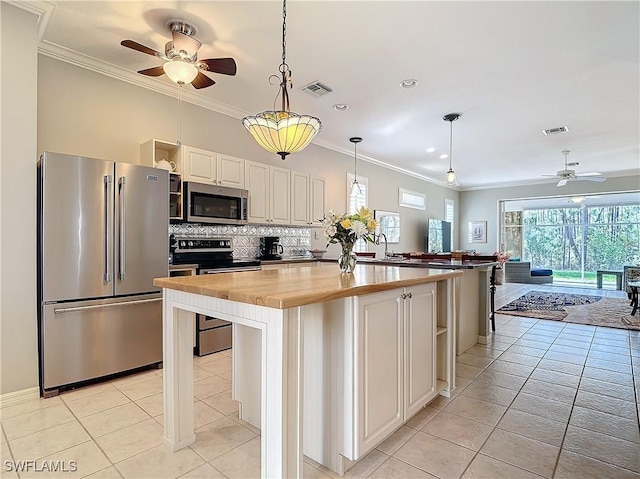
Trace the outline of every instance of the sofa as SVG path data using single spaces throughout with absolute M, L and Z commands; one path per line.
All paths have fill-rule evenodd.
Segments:
M 532 269 L 529 261 L 507 261 L 504 265 L 504 282 L 521 283 L 542 284 L 553 283 L 553 271 L 549 269 L 536 268 Z

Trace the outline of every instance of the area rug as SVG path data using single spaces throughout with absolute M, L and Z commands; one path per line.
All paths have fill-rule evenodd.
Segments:
M 631 309 L 628 298 L 610 298 L 594 296 L 531 291 L 499 309 L 495 313 L 519 316 L 609 327 L 640 330 L 640 314 L 631 317 Z

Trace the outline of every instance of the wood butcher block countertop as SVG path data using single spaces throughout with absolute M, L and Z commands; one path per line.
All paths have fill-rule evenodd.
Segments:
M 244 303 L 283 309 L 348 297 L 438 281 L 461 276 L 462 272 L 450 270 L 411 268 L 381 265 L 358 264 L 353 274 L 341 274 L 337 264 L 325 263 L 307 267 L 194 276 L 184 276 L 154 279 L 153 285 L 160 287 L 203 295 Z

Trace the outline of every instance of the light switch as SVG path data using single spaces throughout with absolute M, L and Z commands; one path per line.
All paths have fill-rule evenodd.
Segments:
M 314 237 L 316 240 L 319 239 L 319 232 L 317 231 L 314 232 Z

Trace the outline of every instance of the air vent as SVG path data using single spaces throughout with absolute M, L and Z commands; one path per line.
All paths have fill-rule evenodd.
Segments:
M 563 126 L 559 127 L 542 130 L 545 136 L 546 135 L 551 135 L 563 133 L 568 132 L 569 130 L 567 126 Z
M 331 88 L 317 81 L 303 87 L 302 90 L 306 92 L 315 97 L 320 97 L 325 95 L 333 91 Z

